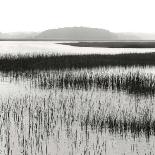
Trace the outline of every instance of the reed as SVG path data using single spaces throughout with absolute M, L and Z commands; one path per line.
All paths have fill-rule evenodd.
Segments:
M 131 54 L 126 54 L 106 55 L 96 55 L 98 54 L 90 55 L 40 55 L 34 56 L 28 55 L 24 56 L 20 55 L 12 57 L 13 56 L 4 56 L 0 58 L 0 70 L 3 71 L 8 71 L 15 70 L 13 71 L 21 70 L 19 71 L 31 70 L 35 70 L 40 69 L 38 70 L 47 69 L 56 69 L 77 68 L 88 68 L 106 66 L 129 66 L 138 65 L 142 66 L 151 65 L 155 65 L 155 53 L 133 53 Z
M 81 137 L 81 132 L 85 133 L 88 140 L 92 137 L 88 137 L 92 132 L 97 134 L 108 131 L 112 134 L 118 134 L 123 135 L 131 133 L 134 136 L 139 136 L 142 134 L 144 134 L 148 140 L 151 135 L 155 134 L 155 119 L 154 115 L 155 113 L 153 105 L 149 102 L 144 105 L 138 104 L 135 108 L 135 104 L 134 102 L 124 106 L 122 102 L 117 103 L 112 98 L 110 103 L 110 100 L 104 96 L 95 97 L 99 95 L 94 91 L 88 92 L 84 90 L 78 91 L 80 90 L 67 90 L 65 89 L 61 90 L 56 88 L 48 92 L 39 94 L 37 91 L 37 95 L 30 92 L 26 94 L 15 97 L 11 97 L 1 100 L 0 101 L 0 122 L 1 126 L 0 130 L 6 137 L 6 143 L 4 139 L 1 140 L 6 144 L 5 150 L 6 149 L 8 154 L 16 154 L 14 147 L 17 146 L 19 147 L 23 154 L 39 154 L 41 151 L 43 155 L 47 153 L 51 145 L 51 138 L 61 143 L 64 139 L 62 137 L 63 135 L 67 139 L 73 138 L 77 145 L 71 144 L 72 149 L 78 147 L 79 143 L 78 142 Z
M 52 89 L 56 88 L 65 89 L 75 89 L 81 90 L 79 89 L 89 90 L 93 89 L 98 90 L 107 90 L 120 91 L 124 91 L 130 94 L 140 94 L 153 96 L 155 92 L 155 75 L 151 73 L 146 73 L 148 74 L 138 71 L 138 70 L 134 72 L 130 71 L 125 73 L 110 73 L 107 71 L 111 69 L 106 68 L 102 70 L 104 71 L 100 70 L 95 69 L 98 71 L 93 72 L 93 69 L 87 70 L 88 69 L 82 70 L 68 70 L 60 71 L 62 70 L 48 71 L 27 71 L 26 73 L 18 72 L 14 72 L 4 73 L 3 77 L 12 77 L 12 81 L 13 79 L 17 81 L 22 80 L 30 81 L 32 86 L 35 86 L 36 88 L 47 89 Z

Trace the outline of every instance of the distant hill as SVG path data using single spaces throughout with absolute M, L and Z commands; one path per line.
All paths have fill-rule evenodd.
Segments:
M 0 39 L 32 39 L 36 37 L 39 33 L 35 32 L 12 32 L 10 33 L 0 33 Z
M 81 41 L 97 41 L 114 40 L 141 40 L 141 38 L 137 35 L 132 34 L 128 33 L 127 34 L 123 33 L 114 33 L 104 29 L 93 28 L 83 27 L 65 27 L 67 28 L 51 29 L 41 32 L 37 37 L 36 35 L 36 39 L 54 40 L 62 40 Z
M 93 40 L 113 40 L 117 39 L 117 35 L 107 30 L 94 28 L 80 27 L 65 27 L 67 28 L 51 29 L 47 30 L 40 33 L 36 38 L 39 39 L 43 39 L 60 40 L 88 40 L 86 41 Z
M 114 33 L 104 29 L 95 28 L 81 27 L 64 27 L 66 28 L 51 29 L 40 32 L 22 32 L 4 33 L 0 33 L 0 40 L 46 40 L 63 41 L 61 40 L 68 41 L 108 41 L 115 40 L 113 41 L 122 40 L 131 40 L 129 41 L 136 40 L 155 40 L 155 34 L 143 33 Z

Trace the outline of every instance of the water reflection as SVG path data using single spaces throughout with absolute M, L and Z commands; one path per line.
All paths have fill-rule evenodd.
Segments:
M 135 67 L 129 68 L 118 67 L 114 68 L 102 68 L 75 70 L 59 70 L 24 72 L 11 72 L 7 73 L 1 72 L 0 77 L 0 132 L 0 154 L 33 154 L 41 155 L 48 154 L 103 154 L 111 155 L 116 154 L 154 154 L 155 136 L 154 137 L 155 127 L 155 115 L 154 80 L 154 67 Z M 129 91 L 128 84 L 130 87 L 132 83 L 133 89 L 137 91 L 136 87 L 148 88 L 141 92 Z
M 75 47 L 67 45 L 55 44 L 59 42 L 49 41 L 0 41 L 0 46 L 1 56 L 8 55 L 23 55 L 27 54 L 29 55 L 48 54 L 58 54 L 62 55 L 69 54 L 110 54 L 131 53 L 150 53 L 155 51 L 155 49 L 153 48 L 104 48 L 86 47 Z

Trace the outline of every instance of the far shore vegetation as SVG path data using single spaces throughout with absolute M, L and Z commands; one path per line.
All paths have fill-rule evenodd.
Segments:
M 114 48 L 155 48 L 155 41 L 153 40 L 145 40 L 147 41 L 143 40 L 139 41 L 137 40 L 127 41 L 123 41 L 119 40 L 121 41 L 92 41 L 72 42 L 60 43 L 58 44 L 68 45 L 82 47 L 99 47 Z

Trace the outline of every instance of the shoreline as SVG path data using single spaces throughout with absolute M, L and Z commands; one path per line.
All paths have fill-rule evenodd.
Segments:
M 155 48 L 155 41 L 96 41 L 98 42 L 94 41 L 96 42 L 92 41 L 82 41 L 77 42 L 73 42 L 63 43 L 59 43 L 57 44 L 67 45 L 81 47 L 91 47 L 106 48 Z

